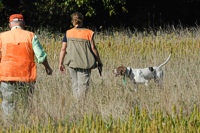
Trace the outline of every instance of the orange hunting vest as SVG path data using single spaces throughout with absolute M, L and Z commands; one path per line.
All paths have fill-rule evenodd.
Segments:
M 72 68 L 90 69 L 94 67 L 96 63 L 96 61 L 91 48 L 91 43 L 90 43 L 94 35 L 94 32 L 91 30 L 84 28 L 72 28 L 66 32 L 67 42 L 67 47 L 66 51 L 67 53 L 66 60 L 65 60 L 67 65 Z
M 34 61 L 34 54 L 32 46 L 32 40 L 34 36 L 34 33 L 18 28 L 11 30 L 0 34 L 0 48 L 1 54 L 0 73 L 0 81 L 13 81 L 30 82 L 34 82 L 36 79 L 36 65 Z

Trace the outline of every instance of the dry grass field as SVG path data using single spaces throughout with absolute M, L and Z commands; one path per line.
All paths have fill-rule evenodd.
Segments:
M 52 76 L 47 76 L 42 65 L 38 64 L 38 75 L 35 93 L 33 97 L 32 107 L 29 112 L 23 112 L 12 124 L 13 129 L 5 127 L 0 117 L 0 130 L 10 132 L 14 131 L 29 132 L 93 132 L 169 132 L 187 132 L 200 131 L 200 115 L 198 110 L 200 106 L 200 32 L 199 28 L 191 29 L 179 29 L 159 30 L 155 32 L 132 32 L 127 29 L 120 31 L 106 31 L 97 33 L 95 37 L 96 43 L 98 49 L 104 65 L 101 78 L 96 68 L 92 73 L 90 88 L 85 105 L 84 103 L 77 106 L 73 106 L 74 100 L 71 94 L 71 82 L 68 71 L 64 74 L 60 73 L 58 69 L 59 55 L 61 45 L 62 35 L 55 35 L 41 32 L 38 36 L 48 55 L 48 60 L 54 71 Z M 113 69 L 121 65 L 127 66 L 135 68 L 140 68 L 158 65 L 165 61 L 172 50 L 172 56 L 168 63 L 163 67 L 164 73 L 163 89 L 158 87 L 152 81 L 149 87 L 140 84 L 136 93 L 133 84 L 127 78 L 127 84 L 123 84 L 122 77 L 115 77 L 112 72 Z M 92 121 L 94 118 L 96 122 Z

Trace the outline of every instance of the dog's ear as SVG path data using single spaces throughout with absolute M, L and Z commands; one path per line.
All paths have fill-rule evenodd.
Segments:
M 126 67 L 122 66 L 120 68 L 120 74 L 123 75 L 124 75 L 126 71 Z
M 122 75 L 123 71 L 123 67 L 121 66 L 120 65 L 117 69 L 118 74 Z
M 123 66 L 123 75 L 126 71 L 126 67 Z

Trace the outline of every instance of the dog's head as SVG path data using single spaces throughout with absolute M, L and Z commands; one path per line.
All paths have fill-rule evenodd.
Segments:
M 125 75 L 126 71 L 127 68 L 123 66 L 121 66 L 117 67 L 117 68 L 113 70 L 113 74 L 116 76 L 120 76 Z

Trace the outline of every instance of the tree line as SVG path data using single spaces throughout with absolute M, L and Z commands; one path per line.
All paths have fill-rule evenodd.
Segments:
M 190 26 L 195 26 L 199 25 L 200 17 L 200 7 L 199 9 L 200 1 L 198 0 L 167 0 L 169 1 L 161 0 L 140 0 L 135 1 L 131 0 L 17 0 L 13 1 L 9 0 L 0 0 L 0 16 L 1 20 L 0 23 L 0 27 L 6 27 L 8 24 L 8 19 L 11 14 L 16 13 L 23 13 L 27 27 L 33 30 L 40 28 L 47 28 L 52 31 L 59 31 L 63 32 L 67 29 L 71 27 L 70 16 L 73 12 L 78 11 L 82 13 L 85 17 L 84 25 L 88 27 L 93 27 L 97 29 L 113 27 L 128 27 L 132 29 L 137 29 L 141 30 L 149 28 L 163 28 L 169 25 L 177 26 L 179 25 L 187 27 Z

